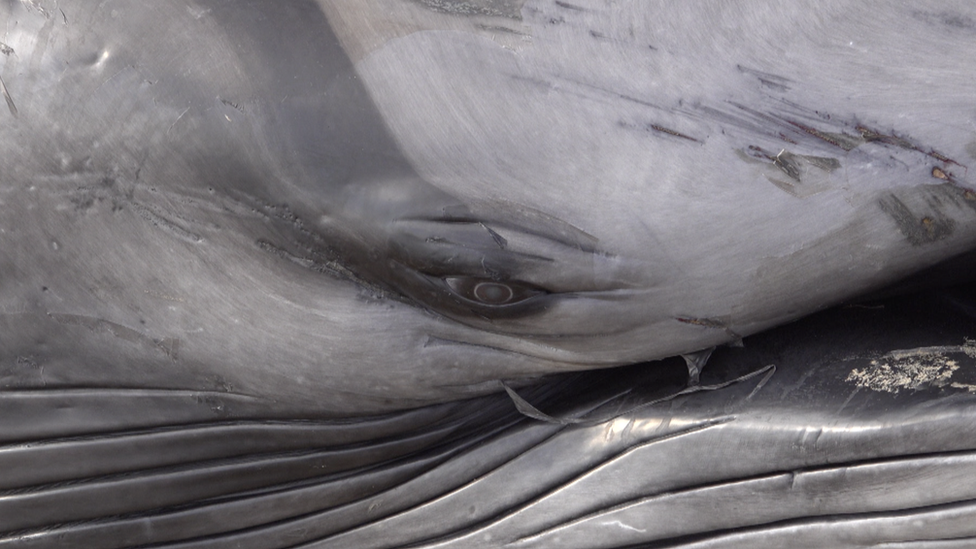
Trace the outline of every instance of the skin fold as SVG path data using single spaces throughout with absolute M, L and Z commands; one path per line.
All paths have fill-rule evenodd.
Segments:
M 0 547 L 632 547 L 644 544 L 685 547 L 962 547 L 972 540 L 970 437 L 973 298 L 964 288 L 829 311 L 915 275 L 910 287 L 932 288 L 936 264 L 964 282 L 976 242 L 976 110 L 976 11 L 968 2 L 632 2 L 525 0 L 173 0 L 0 0 L 0 472 L 0 521 Z M 704 356 L 715 347 L 698 386 L 688 388 L 683 357 Z

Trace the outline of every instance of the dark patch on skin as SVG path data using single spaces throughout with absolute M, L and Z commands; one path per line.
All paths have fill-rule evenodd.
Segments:
M 946 11 L 938 13 L 915 12 L 915 16 L 923 20 L 932 25 L 938 25 L 954 31 L 972 31 L 976 30 L 976 21 L 970 17 L 961 14 Z
M 802 155 L 796 155 L 784 150 L 773 159 L 773 163 L 785 173 L 798 182 L 801 182 L 801 176 L 808 166 L 825 172 L 833 172 L 841 167 L 840 161 L 834 158 Z
M 652 130 L 695 142 L 700 143 L 702 142 L 695 138 L 689 136 L 668 128 L 661 126 L 657 124 L 649 124 L 648 128 Z
M 470 16 L 489 16 L 502 17 L 521 21 L 521 10 L 525 0 L 413 0 L 417 3 L 433 11 L 455 15 Z
M 494 241 L 500 249 L 505 249 L 507 246 L 507 240 L 492 229 L 483 223 L 482 222 L 482 227 L 487 231 L 488 231 Z
M 942 199 L 958 207 L 967 207 L 976 211 L 976 191 L 969 188 L 959 186 L 951 179 L 945 184 L 935 187 L 940 194 Z
M 724 329 L 728 326 L 726 320 L 715 318 L 706 318 L 684 317 L 677 317 L 676 320 L 683 323 L 709 328 L 720 329 Z
M 739 157 L 745 161 L 755 163 L 765 161 L 773 162 L 776 157 L 758 146 L 751 145 L 745 149 L 737 149 L 736 152 Z
M 800 199 L 820 192 L 828 188 L 831 174 L 842 166 L 837 158 L 802 155 L 797 155 L 784 150 L 775 155 L 757 146 L 750 146 L 746 149 L 736 150 L 736 154 L 744 161 L 754 163 L 761 163 L 770 162 L 790 178 L 790 182 L 767 175 L 768 180 L 782 190 Z
M 771 177 L 767 176 L 767 179 L 777 187 L 786 192 L 794 196 L 798 196 L 793 185 L 790 183 Z
M 895 221 L 901 232 L 912 245 L 918 246 L 942 240 L 951 235 L 954 229 L 955 221 L 946 216 L 930 199 L 929 205 L 934 206 L 933 211 L 922 215 L 917 214 L 893 193 L 879 200 L 879 207 Z
M 778 91 L 785 92 L 791 89 L 787 84 L 792 82 L 792 80 L 774 74 L 747 68 L 741 65 L 737 65 L 737 69 L 741 72 L 756 77 L 764 87 Z
M 122 193 L 118 190 L 116 180 L 110 177 L 103 177 L 98 181 L 91 184 L 78 186 L 75 190 L 66 193 L 68 199 L 78 212 L 84 212 L 90 210 L 97 204 L 107 201 L 112 201 L 112 211 L 116 212 L 123 209 L 122 203 L 125 199 Z
M 14 49 L 5 43 L 1 42 L 0 43 L 0 54 L 2 54 L 8 56 L 13 53 L 14 53 Z
M 859 125 L 855 127 L 860 133 L 866 142 L 879 142 L 907 149 L 916 150 L 920 150 L 915 145 L 908 140 L 899 136 L 892 134 L 883 134 L 878 131 Z
M 930 149 L 926 150 L 907 139 L 893 134 L 883 134 L 877 131 L 861 125 L 855 127 L 861 134 L 865 142 L 877 142 L 919 152 L 942 162 L 957 165 L 962 165 L 957 162 L 936 151 Z
M 976 160 L 976 140 L 966 145 L 965 149 L 968 155 L 974 160 Z
M 842 133 L 824 132 L 798 122 L 790 121 L 788 123 L 810 135 L 846 151 L 850 151 L 864 143 L 864 139 Z
M 503 33 L 516 35 L 521 36 L 526 36 L 526 34 L 510 28 L 502 26 L 496 25 L 491 25 L 477 24 L 476 27 L 477 28 L 484 31 L 495 33 L 499 32 Z
M 284 260 L 319 274 L 323 274 L 341 280 L 352 282 L 374 299 L 391 299 L 399 301 L 405 301 L 399 294 L 364 279 L 340 263 L 310 252 L 309 255 L 299 256 L 265 239 L 257 239 L 254 244 L 260 249 Z
M 795 181 L 800 182 L 800 169 L 797 156 L 784 150 L 773 159 L 773 163 L 782 171 Z
M 563 8 L 578 11 L 585 11 L 584 8 L 565 2 L 557 0 L 555 1 L 555 5 Z
M 810 136 L 846 151 L 852 150 L 865 142 L 862 138 L 845 133 L 824 131 L 790 117 L 762 112 L 731 101 L 730 104 L 749 116 L 748 117 L 705 106 L 697 106 L 697 110 L 706 114 L 708 118 L 718 120 L 753 133 L 784 141 L 795 145 L 804 141 L 805 136 Z M 831 121 L 830 115 L 804 108 L 784 100 L 782 102 L 806 117 L 817 117 L 835 126 L 846 125 Z
M 6 87 L 1 77 L 0 79 L 0 93 L 4 98 L 8 107 L 9 112 L 16 118 L 18 117 L 18 110 L 15 105 L 13 100 Z
M 223 98 L 218 98 L 222 104 L 229 106 L 243 113 L 245 110 L 242 104 Z
M 643 129 L 644 131 L 651 132 L 660 133 L 697 143 L 703 143 L 703 141 L 666 127 L 655 123 L 643 124 L 640 125 L 623 121 L 619 121 L 618 126 L 626 129 L 639 130 Z

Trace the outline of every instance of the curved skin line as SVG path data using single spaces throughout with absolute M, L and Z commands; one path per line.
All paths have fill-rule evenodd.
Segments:
M 135 397 L 199 397 L 203 396 L 224 397 L 230 396 L 257 401 L 270 401 L 267 397 L 229 391 L 201 390 L 178 388 L 147 388 L 125 387 L 74 387 L 70 386 L 62 387 L 53 386 L 38 388 L 3 388 L 3 398 L 58 398 L 66 396 L 75 398 L 98 399 L 99 395 L 106 396 Z
M 687 0 L 0 0 L 0 445 L 0 547 L 79 549 L 138 547 L 213 549 L 565 548 L 674 547 L 704 549 L 973 546 L 976 538 L 976 284 L 976 105 L 976 5 L 970 0 Z M 915 274 L 921 284 L 859 308 L 831 308 Z
M 334 491 L 328 479 L 310 480 L 318 485 L 305 486 L 301 485 L 264 495 L 248 493 L 223 497 L 211 505 L 221 507 L 235 504 L 243 511 L 252 511 L 263 506 L 267 508 L 266 515 L 295 512 L 286 505 L 284 509 L 274 503 L 282 498 L 286 500 L 304 495 L 306 504 L 314 506 L 296 516 L 292 514 L 280 516 L 272 521 L 285 521 L 280 524 L 307 523 L 312 527 L 321 518 L 337 511 L 357 505 L 362 502 L 357 501 L 321 510 L 321 501 L 333 499 L 327 496 Z M 408 459 L 400 458 L 402 466 L 415 470 L 409 478 L 401 478 L 397 484 L 388 486 L 378 493 L 368 494 L 367 499 L 383 498 L 385 494 L 395 499 L 396 494 L 403 487 L 435 470 L 439 464 L 449 463 L 449 457 L 463 455 L 473 447 L 497 436 L 514 425 L 524 423 L 524 418 L 515 416 L 507 418 L 494 419 L 486 425 L 481 426 L 474 436 L 465 435 L 460 445 L 449 446 L 431 456 L 428 452 L 419 456 L 415 455 Z M 193 514 L 194 510 L 167 514 L 175 523 Z M 401 466 L 393 462 L 394 470 L 378 469 L 376 473 L 381 477 L 396 472 Z M 247 515 L 233 514 L 233 510 L 226 510 L 236 518 L 244 519 Z M 371 483 L 370 477 L 363 475 L 361 483 Z M 198 546 L 192 542 L 183 542 L 179 546 Z M 139 519 L 130 519 L 138 530 Z M 545 432 L 549 432 L 552 428 L 537 426 Z M 238 528 L 247 528 L 255 526 L 245 524 Z M 471 422 L 466 418 L 460 418 L 460 422 Z M 84 527 L 89 523 L 78 523 L 78 527 Z M 43 535 L 59 534 L 57 530 Z M 198 511 L 205 513 L 206 505 Z M 211 547 L 205 540 L 202 546 Z M 180 534 L 185 534 L 184 529 L 180 527 Z M 156 528 L 163 529 L 165 522 Z M 234 531 L 224 533 L 233 536 Z M 481 458 L 486 452 L 480 451 Z M 380 465 L 372 465 L 373 470 Z M 552 436 L 551 431 L 545 438 Z
M 455 532 L 454 537 L 447 533 L 444 537 L 450 536 L 450 543 L 454 543 L 465 538 L 473 536 L 490 528 L 495 527 L 517 516 L 523 511 L 532 507 L 538 503 L 556 495 L 563 489 L 604 469 L 612 467 L 613 463 L 640 449 L 671 440 L 696 434 L 709 429 L 734 421 L 735 418 L 720 418 L 676 431 L 667 434 L 644 442 L 607 459 L 588 471 L 572 478 L 523 503 L 501 516 Z M 434 549 L 442 545 L 440 543 L 434 542 L 429 544 L 417 545 L 426 549 Z
M 922 470 L 927 466 L 945 465 L 939 463 L 947 454 L 924 457 L 902 457 L 885 460 L 870 460 L 863 463 L 851 463 L 840 466 L 811 468 L 795 471 L 750 477 L 699 485 L 689 488 L 648 495 L 637 499 L 620 503 L 595 512 L 577 517 L 558 525 L 528 536 L 523 536 L 511 544 L 516 544 L 537 541 L 549 535 L 570 529 L 574 526 L 657 501 L 664 501 L 690 494 L 699 495 L 711 490 L 721 490 L 738 486 L 747 487 L 751 484 L 789 478 L 791 487 L 801 479 L 840 472 L 852 472 L 856 474 L 863 471 L 869 476 L 872 469 L 885 469 L 900 466 L 910 469 Z M 921 507 L 913 506 L 890 508 L 879 511 L 871 511 L 871 513 L 907 511 L 914 509 L 927 508 L 939 505 L 950 505 L 970 501 L 976 502 L 976 496 L 970 500 L 966 499 L 942 501 L 935 503 L 929 502 Z M 956 458 L 969 458 L 963 460 L 970 463 L 976 462 L 976 452 L 955 452 L 947 455 Z M 828 511 L 822 515 L 833 514 Z
M 719 533 L 702 540 L 681 545 L 681 549 L 743 549 L 776 543 L 777 538 L 795 548 L 821 548 L 826 541 L 832 547 L 845 547 L 842 540 L 856 538 L 859 531 L 879 530 L 891 533 L 884 537 L 892 538 L 897 530 L 905 530 L 903 525 L 912 523 L 932 526 L 940 522 L 969 522 L 976 509 L 976 500 L 938 506 L 933 509 L 922 508 L 919 512 L 905 511 L 878 515 L 874 514 L 843 516 L 830 519 L 799 519 L 727 533 Z M 965 542 L 957 547 L 970 547 L 976 536 L 976 532 L 966 535 L 925 538 L 909 533 L 912 539 L 908 541 L 887 541 L 878 543 L 866 542 L 875 547 L 894 548 L 941 548 L 949 546 L 927 544 L 927 542 Z M 866 545 L 854 541 L 849 547 L 862 547 Z M 829 534 L 837 537 L 828 541 L 823 538 Z M 969 531 L 976 530 L 970 523 Z

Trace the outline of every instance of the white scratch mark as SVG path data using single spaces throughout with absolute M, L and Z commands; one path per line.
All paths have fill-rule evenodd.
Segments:
M 623 529 L 640 533 L 645 533 L 648 531 L 645 529 L 639 529 L 629 525 L 625 524 L 618 520 L 613 521 L 607 521 L 600 524 L 603 526 L 614 526 Z
M 186 107 L 188 108 L 184 109 L 174 122 L 171 125 L 168 129 L 167 132 L 169 132 L 190 109 L 190 107 Z

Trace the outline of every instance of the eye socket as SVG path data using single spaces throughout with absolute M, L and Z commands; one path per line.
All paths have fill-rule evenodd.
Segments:
M 501 282 L 489 279 L 466 277 L 448 277 L 444 280 L 453 293 L 465 300 L 486 306 L 504 306 L 521 302 L 545 292 L 519 283 L 509 282 Z

